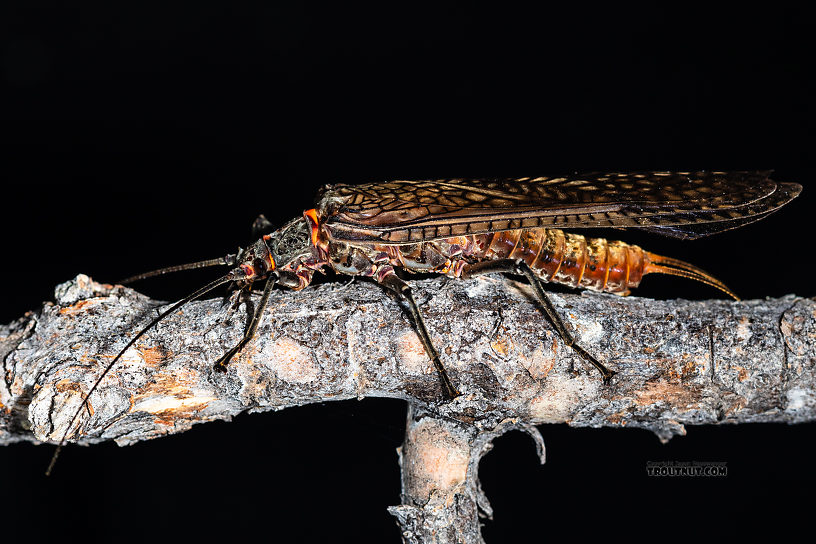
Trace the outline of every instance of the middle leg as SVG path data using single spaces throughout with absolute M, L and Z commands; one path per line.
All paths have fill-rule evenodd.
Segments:
M 409 315 L 414 324 L 425 349 L 436 369 L 440 379 L 443 389 L 443 393 L 448 400 L 452 400 L 461 394 L 454 386 L 441 362 L 440 358 L 437 351 L 433 345 L 421 314 L 412 293 L 412 288 L 392 271 L 386 274 L 378 281 L 383 285 L 391 290 L 401 299 L 406 302 L 409 310 Z

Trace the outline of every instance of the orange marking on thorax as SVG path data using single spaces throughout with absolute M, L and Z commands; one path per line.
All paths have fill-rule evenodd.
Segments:
M 270 266 L 270 271 L 274 271 L 276 268 L 276 264 L 273 257 L 271 253 L 268 253 L 268 259 Z M 272 237 L 270 234 L 267 234 L 262 236 L 262 238 L 265 242 L 269 241 Z
M 316 209 L 312 209 L 304 211 L 304 216 L 309 220 L 311 227 L 311 241 L 313 245 L 317 246 L 318 242 L 319 230 L 319 224 L 318 217 Z

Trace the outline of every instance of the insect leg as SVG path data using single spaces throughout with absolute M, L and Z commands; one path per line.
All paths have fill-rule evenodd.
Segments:
M 268 279 L 260 301 L 253 314 L 252 319 L 243 338 L 239 342 L 239 343 L 223 355 L 215 364 L 215 369 L 224 372 L 226 371 L 226 367 L 232 357 L 246 345 L 255 335 L 263 313 L 266 307 L 277 278 L 273 276 Z
M 255 292 L 252 290 L 253 284 L 251 283 L 238 287 L 236 287 L 233 293 L 229 294 L 225 302 L 230 304 L 223 322 L 226 322 L 230 320 L 233 313 L 235 313 L 239 308 L 242 302 L 247 303 L 247 311 L 250 315 L 254 315 L 255 312 L 252 297 L 254 295 L 261 296 L 261 292 Z
M 380 283 L 394 292 L 401 299 L 406 302 L 409 310 L 409 314 L 426 351 L 434 365 L 441 380 L 445 397 L 451 400 L 455 398 L 461 394 L 453 385 L 440 359 L 437 351 L 434 347 L 416 302 L 412 294 L 412 290 L 410 286 L 393 272 L 382 277 Z
M 597 368 L 602 374 L 604 383 L 608 383 L 614 374 L 592 355 L 581 346 L 577 344 L 542 287 L 538 278 L 526 262 L 507 259 L 506 260 L 486 261 L 471 264 L 464 268 L 461 277 L 466 278 L 481 274 L 493 272 L 510 273 L 524 276 L 530 284 L 537 300 L 541 305 L 546 316 L 564 342 L 583 358 Z

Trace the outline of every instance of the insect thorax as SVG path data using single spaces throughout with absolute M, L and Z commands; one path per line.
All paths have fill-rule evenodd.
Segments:
M 264 240 L 278 266 L 282 267 L 299 259 L 311 256 L 312 252 L 311 233 L 311 227 L 303 217 L 299 217 L 290 221 L 279 229 L 269 235 L 264 236 Z

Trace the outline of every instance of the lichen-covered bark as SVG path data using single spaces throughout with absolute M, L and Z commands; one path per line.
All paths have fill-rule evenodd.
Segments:
M 121 445 L 185 430 L 195 423 L 230 417 L 243 411 L 274 410 L 307 403 L 370 396 L 402 397 L 412 406 L 405 446 L 401 451 L 404 505 L 393 509 L 408 541 L 472 541 L 478 537 L 477 512 L 489 513 L 489 505 L 478 489 L 476 468 L 491 439 L 507 429 L 562 422 L 575 426 L 643 427 L 667 440 L 690 424 L 813 421 L 816 408 L 814 369 L 816 358 L 816 302 L 798 297 L 749 301 L 665 301 L 597 294 L 551 294 L 554 304 L 583 346 L 618 373 L 608 387 L 594 370 L 553 334 L 523 284 L 493 275 L 467 281 L 440 278 L 415 282 L 415 293 L 446 368 L 463 396 L 444 403 L 435 371 L 398 303 L 371 283 L 314 286 L 302 292 L 275 291 L 255 339 L 234 359 L 226 375 L 213 371 L 212 363 L 239 340 L 247 321 L 245 304 L 233 313 L 222 299 L 192 302 L 167 318 L 130 348 L 93 394 L 68 433 L 68 441 L 90 443 L 114 439 Z M 0 445 L 22 440 L 58 442 L 95 379 L 130 338 L 165 306 L 125 287 L 98 284 L 83 275 L 56 288 L 55 301 L 0 329 L 3 380 L 0 384 Z M 464 524 L 447 532 L 437 530 L 444 519 L 448 525 Z

